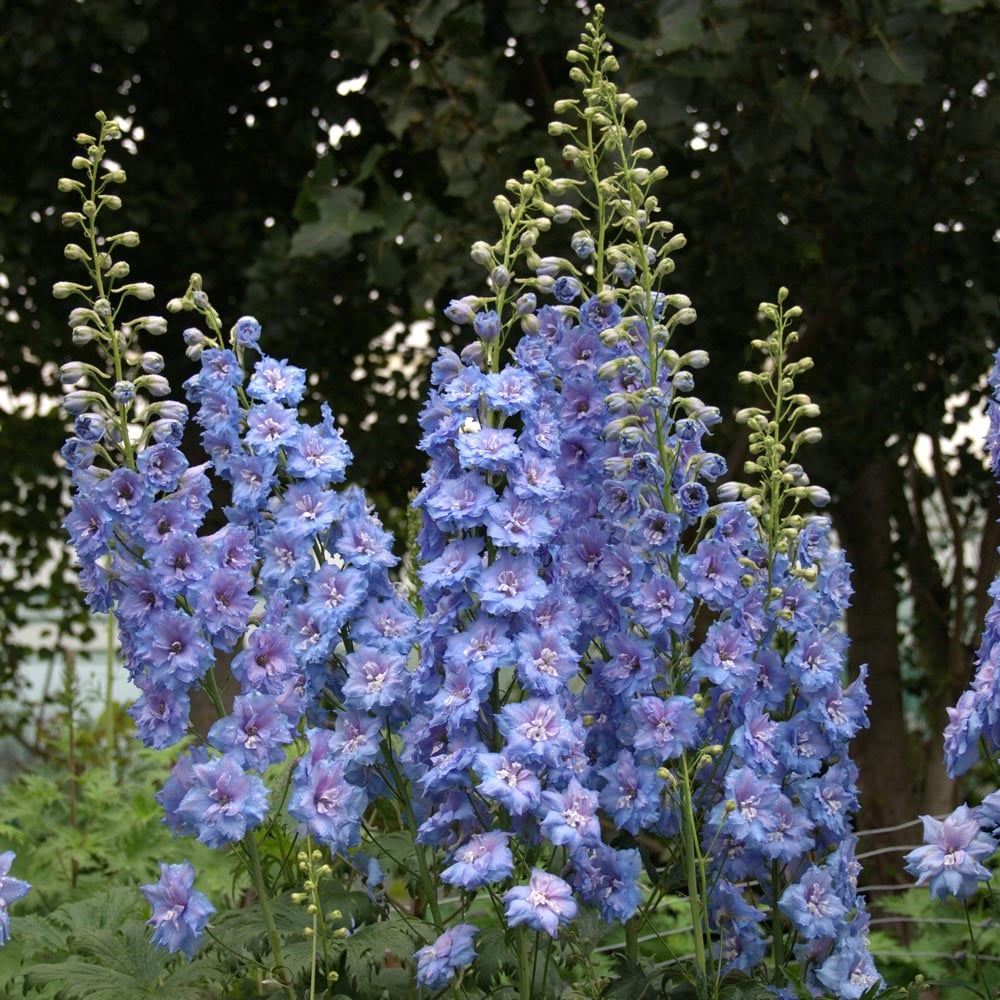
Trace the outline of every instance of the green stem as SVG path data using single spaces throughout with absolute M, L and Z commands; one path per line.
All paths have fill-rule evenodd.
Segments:
M 404 819 L 412 839 L 418 867 L 420 886 L 426 905 L 430 908 L 436 928 L 441 931 L 444 927 L 437 898 L 437 894 L 427 860 L 424 846 L 417 841 L 418 834 L 416 820 L 409 797 L 406 793 L 406 784 L 387 749 L 385 755 L 388 767 L 396 781 L 396 794 L 403 812 Z
M 106 653 L 106 677 L 105 712 L 107 736 L 107 762 L 110 775 L 114 779 L 115 741 L 115 717 L 113 693 L 113 683 L 115 663 L 114 648 L 114 616 L 108 615 L 108 631 Z
M 203 690 L 205 691 L 221 719 L 227 715 L 218 687 L 214 673 L 214 666 L 209 668 L 201 682 Z
M 703 884 L 699 876 L 701 861 L 698 849 L 698 838 L 691 792 L 691 779 L 686 752 L 681 757 L 681 780 L 680 784 L 683 831 L 682 841 L 683 845 L 688 899 L 692 917 L 695 958 L 696 986 L 699 1000 L 707 1000 L 708 994 L 707 984 L 709 980 L 704 930 L 705 919 L 704 906 L 706 901 L 702 895 Z
M 250 862 L 250 870 L 260 903 L 275 964 L 275 972 L 280 978 L 282 988 L 287 1000 L 296 1000 L 295 994 L 290 983 L 285 982 L 286 970 L 284 964 L 280 940 L 275 923 L 268 892 L 260 862 L 260 857 L 256 841 L 252 833 L 243 838 Z
M 518 928 L 519 995 L 520 1000 L 532 1000 L 532 980 L 528 958 L 526 927 L 522 924 Z
M 634 916 L 625 923 L 624 928 L 626 940 L 626 955 L 630 962 L 637 963 L 638 959 L 638 918 Z

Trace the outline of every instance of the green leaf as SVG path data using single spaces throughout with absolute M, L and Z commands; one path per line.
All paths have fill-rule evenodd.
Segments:
M 491 118 L 491 130 L 496 139 L 521 132 L 531 121 L 531 116 L 522 106 L 510 101 L 506 101 L 498 104 Z
M 344 946 L 347 971 L 356 982 L 362 985 L 369 984 L 388 956 L 392 956 L 394 961 L 405 961 L 413 955 L 414 945 L 408 934 L 398 925 L 392 922 L 378 922 L 362 926 L 344 940 Z
M 505 932 L 501 928 L 488 927 L 481 929 L 475 938 L 477 979 L 481 987 L 485 989 L 493 982 L 498 979 L 504 970 L 516 964 L 507 944 Z
M 66 950 L 67 931 L 58 929 L 50 918 L 31 914 L 17 917 L 16 932 L 17 939 L 21 945 L 25 957 L 29 958 L 42 953 Z
M 701 0 L 671 0 L 661 6 L 656 21 L 658 36 L 656 40 L 656 48 L 662 51 L 664 55 L 692 47 L 701 40 L 703 33 L 701 18 Z
M 605 994 L 606 1000 L 654 1000 L 658 992 L 657 985 L 661 977 L 656 971 L 632 962 L 622 954 L 616 954 L 613 960 L 614 977 Z
M 335 187 L 325 192 L 317 198 L 319 221 L 301 226 L 291 239 L 289 257 L 310 257 L 322 254 L 340 256 L 349 250 L 353 236 L 371 231 L 379 225 L 380 219 L 377 214 L 363 209 L 364 193 L 356 187 Z
M 397 26 L 394 18 L 384 5 L 380 3 L 367 13 L 365 24 L 368 33 L 371 39 L 371 48 L 368 58 L 368 65 L 375 65 L 381 58 L 389 47 L 398 40 Z
M 859 119 L 875 131 L 879 131 L 892 125 L 896 116 L 896 102 L 890 89 L 884 85 L 872 80 L 858 80 L 855 85 L 860 99 L 851 106 L 854 112 Z
M 918 85 L 922 83 L 926 73 L 929 55 L 926 49 L 913 40 L 905 40 L 894 43 L 885 40 L 884 44 L 869 46 L 858 53 L 863 60 L 865 72 L 874 80 L 884 85 Z
M 434 42 L 441 24 L 446 17 L 460 7 L 465 0 L 424 0 L 415 7 L 410 16 L 410 28 L 416 36 L 429 44 Z

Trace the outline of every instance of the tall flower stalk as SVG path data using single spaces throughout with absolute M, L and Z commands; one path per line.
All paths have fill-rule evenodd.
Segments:
M 263 352 L 260 324 L 245 316 L 227 332 L 197 276 L 167 310 L 196 317 L 183 336 L 198 371 L 185 381 L 186 403 L 171 401 L 158 355 L 140 353 L 136 334 L 166 328 L 158 316 L 123 322 L 126 302 L 153 296 L 109 250 L 138 242 L 134 233 L 100 238 L 97 216 L 121 207 L 107 186 L 124 178 L 100 166 L 116 127 L 105 119 L 60 187 L 80 194 L 83 211 L 65 216 L 85 237 L 66 252 L 86 265 L 89 283 L 59 283 L 56 294 L 83 299 L 70 318 L 77 344 L 96 343 L 104 363 L 64 366 L 75 433 L 63 452 L 75 489 L 68 525 L 91 606 L 116 613 L 125 667 L 142 694 L 131 710 L 140 740 L 159 748 L 188 740 L 159 799 L 170 829 L 237 854 L 253 877 L 272 952 L 266 974 L 293 996 L 296 982 L 284 956 L 259 849 L 280 832 L 305 843 L 309 879 L 291 898 L 309 904 L 310 997 L 346 952 L 321 915 L 315 871 L 347 888 L 365 884 L 379 921 L 402 929 L 414 989 L 473 999 L 506 985 L 528 1000 L 559 975 L 595 1000 L 605 993 L 610 969 L 596 961 L 582 929 L 596 920 L 621 933 L 624 965 L 651 982 L 663 975 L 642 963 L 639 932 L 656 931 L 667 900 L 684 900 L 695 959 L 675 966 L 701 1000 L 716 998 L 731 979 L 760 979 L 785 990 L 792 965 L 812 989 L 854 999 L 878 981 L 867 946 L 849 816 L 858 804 L 847 744 L 865 722 L 864 676 L 843 687 L 848 567 L 831 540 L 829 522 L 802 511 L 824 497 L 794 459 L 818 432 L 798 426 L 817 410 L 793 385 L 808 360 L 788 360 L 796 311 L 765 303 L 764 371 L 744 376 L 763 390 L 763 405 L 743 413 L 751 432 L 750 485 L 715 488 L 727 465 L 707 444 L 722 416 L 693 393 L 707 354 L 686 342 L 696 310 L 673 284 L 674 256 L 686 242 L 661 215 L 656 190 L 667 171 L 654 166 L 634 100 L 612 81 L 618 67 L 597 8 L 569 62 L 582 96 L 556 105 L 566 177 L 540 159 L 493 201 L 500 236 L 472 246 L 485 285 L 448 306 L 447 318 L 475 334 L 461 350 L 440 350 L 420 423 L 428 466 L 416 501 L 418 591 L 409 605 L 387 534 L 359 489 L 344 485 L 350 454 L 328 406 L 316 425 L 300 420 L 307 373 Z M 194 955 L 212 912 L 187 866 L 163 866 L 160 884 L 148 886 L 157 943 Z M 200 685 L 219 715 L 205 732 L 190 723 L 190 692 Z M 210 465 L 191 467 L 180 446 L 190 411 Z M 509 958 L 482 968 L 477 954 L 491 927 L 501 929 Z M 232 660 L 225 691 L 213 666 Z M 408 887 L 402 900 L 382 864 Z

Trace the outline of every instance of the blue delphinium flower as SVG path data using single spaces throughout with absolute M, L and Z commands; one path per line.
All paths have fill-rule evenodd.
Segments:
M 563 879 L 537 868 L 533 868 L 527 885 L 516 886 L 507 891 L 503 897 L 508 925 L 513 926 L 523 924 L 547 934 L 553 938 L 557 936 L 559 926 L 574 919 L 578 911 L 578 906 L 573 896 L 572 888 Z
M 990 880 L 992 874 L 981 862 L 993 855 L 998 843 L 980 828 L 980 818 L 976 812 L 963 803 L 941 822 L 930 816 L 923 816 L 925 845 L 909 852 L 906 856 L 906 870 L 917 877 L 917 885 L 929 885 L 931 894 L 943 900 L 950 895 L 960 899 L 967 899 L 976 893 L 980 883 Z
M 332 735 L 329 731 L 314 730 L 310 732 L 311 754 L 301 759 L 293 772 L 292 789 L 288 806 L 289 815 L 305 825 L 311 835 L 321 842 L 329 845 L 334 852 L 345 851 L 359 842 L 361 819 L 368 802 L 368 795 L 364 788 L 347 780 L 345 761 L 326 758 Z
M 177 807 L 178 814 L 197 831 L 197 839 L 210 847 L 219 847 L 241 839 L 251 829 L 262 821 L 267 811 L 267 790 L 260 778 L 246 774 L 236 754 L 228 754 L 193 766 L 190 787 Z
M 476 834 L 454 852 L 451 865 L 442 871 L 441 877 L 445 882 L 469 890 L 506 879 L 513 874 L 514 862 L 508 843 L 511 834 L 501 831 L 490 831 L 482 834 Z
M 206 927 L 215 908 L 204 894 L 192 887 L 196 872 L 189 861 L 178 864 L 160 863 L 161 874 L 159 882 L 141 886 L 141 890 L 152 907 L 152 914 L 148 924 L 154 928 L 153 942 L 171 952 L 183 952 L 190 961 L 200 944 Z
M 0 946 L 4 945 L 10 938 L 10 927 L 9 904 L 25 896 L 31 890 L 31 885 L 25 881 L 10 876 L 9 872 L 15 858 L 15 854 L 12 850 L 0 853 Z
M 478 928 L 468 923 L 460 923 L 451 927 L 440 935 L 432 944 L 419 949 L 413 954 L 417 964 L 416 980 L 418 984 L 434 989 L 441 989 L 453 978 L 458 970 L 470 965 L 477 955 L 472 941 L 478 932 Z
M 798 882 L 788 887 L 779 901 L 779 907 L 792 921 L 799 934 L 807 941 L 819 938 L 835 938 L 842 919 L 847 913 L 847 908 L 835 892 L 831 873 L 812 865 Z

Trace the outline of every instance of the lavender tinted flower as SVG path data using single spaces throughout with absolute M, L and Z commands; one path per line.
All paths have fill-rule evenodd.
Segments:
M 477 955 L 472 941 L 478 932 L 478 928 L 468 923 L 459 923 L 442 933 L 432 944 L 419 949 L 413 954 L 417 964 L 416 980 L 418 984 L 434 989 L 445 987 L 458 970 L 471 964 Z
M 523 924 L 547 934 L 553 938 L 557 936 L 559 926 L 574 919 L 578 911 L 578 905 L 574 899 L 571 887 L 562 879 L 537 868 L 533 868 L 527 886 L 514 886 L 503 897 L 508 925 L 513 926 Z
M 980 883 L 991 879 L 991 873 L 981 862 L 993 855 L 998 843 L 990 836 L 981 830 L 978 815 L 964 803 L 941 822 L 930 816 L 923 816 L 925 846 L 914 849 L 906 855 L 906 870 L 917 877 L 917 885 L 929 885 L 931 894 L 943 900 L 950 895 L 960 899 L 967 899 L 976 893 Z
M 189 861 L 178 864 L 160 863 L 161 875 L 158 882 L 139 887 L 152 907 L 152 915 L 148 924 L 154 928 L 153 942 L 171 952 L 183 952 L 190 961 L 201 942 L 204 930 L 215 909 L 206 896 L 193 888 L 195 870 Z

